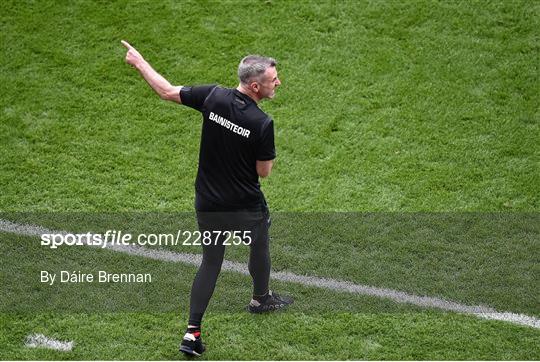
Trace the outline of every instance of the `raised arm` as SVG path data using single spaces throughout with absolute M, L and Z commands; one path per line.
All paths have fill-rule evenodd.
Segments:
M 156 72 L 137 50 L 124 40 L 120 41 L 127 49 L 126 59 L 124 60 L 138 70 L 145 80 L 150 86 L 162 99 L 181 103 L 180 92 L 181 86 L 173 86 L 162 76 Z

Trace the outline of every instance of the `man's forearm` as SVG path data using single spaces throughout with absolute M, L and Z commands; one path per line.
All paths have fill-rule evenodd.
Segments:
M 127 49 L 126 62 L 136 68 L 141 74 L 145 80 L 156 93 L 163 99 L 181 103 L 180 94 L 181 86 L 173 86 L 163 77 L 153 69 L 150 65 L 137 50 L 124 40 L 120 41 Z
M 167 80 L 153 69 L 149 63 L 144 60 L 137 64 L 136 68 L 140 73 L 153 90 L 163 99 L 167 99 L 169 93 L 173 87 Z

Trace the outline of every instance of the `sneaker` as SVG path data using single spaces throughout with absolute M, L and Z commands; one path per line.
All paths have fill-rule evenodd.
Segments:
M 260 302 L 254 299 L 252 299 L 248 306 L 248 311 L 252 313 L 261 313 L 275 311 L 280 310 L 285 308 L 289 305 L 293 303 L 293 299 L 288 296 L 281 296 L 269 290 L 269 297 L 264 302 Z
M 195 335 L 187 332 L 184 336 L 180 346 L 179 351 L 189 356 L 201 356 L 205 349 L 204 344 L 203 346 L 201 336 L 195 337 Z

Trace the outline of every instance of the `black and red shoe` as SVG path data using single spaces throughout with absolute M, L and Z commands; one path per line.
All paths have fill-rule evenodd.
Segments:
M 205 349 L 200 335 L 200 331 L 197 331 L 193 333 L 186 333 L 183 338 L 180 346 L 179 351 L 189 356 L 197 356 L 195 357 L 201 356 Z

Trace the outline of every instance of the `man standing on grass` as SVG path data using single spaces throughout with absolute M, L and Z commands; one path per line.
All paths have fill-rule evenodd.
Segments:
M 259 183 L 259 177 L 266 177 L 270 174 L 275 156 L 273 120 L 256 105 L 262 99 L 274 97 L 276 89 L 281 83 L 277 75 L 275 59 L 254 55 L 244 57 L 238 66 L 239 85 L 235 90 L 214 85 L 192 86 L 173 86 L 150 66 L 136 49 L 126 42 L 121 42 L 127 49 L 126 62 L 136 68 L 154 91 L 163 99 L 185 105 L 202 112 L 203 118 L 198 170 L 196 181 L 195 206 L 200 233 L 226 230 L 239 232 L 245 243 L 250 245 L 249 270 L 253 280 L 253 297 L 248 306 L 249 312 L 258 313 L 279 310 L 292 303 L 292 299 L 272 292 L 269 288 L 270 264 L 268 229 L 270 225 L 269 211 Z M 180 346 L 180 351 L 188 355 L 200 356 L 204 350 L 201 338 L 201 322 L 217 281 L 225 253 L 224 237 L 203 244 L 203 259 L 193 283 L 190 301 L 190 315 L 187 330 Z

